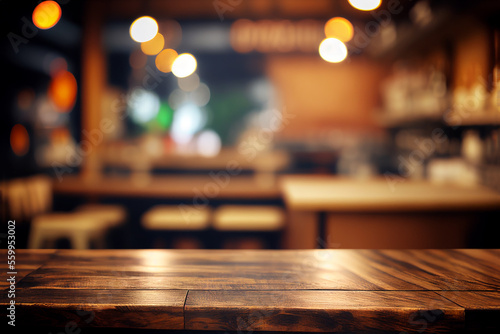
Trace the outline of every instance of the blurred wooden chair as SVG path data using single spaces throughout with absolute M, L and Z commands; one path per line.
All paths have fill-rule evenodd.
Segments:
M 75 209 L 75 213 L 82 214 L 86 215 L 97 220 L 101 221 L 106 224 L 110 228 L 115 228 L 120 226 L 124 224 L 127 218 L 127 213 L 124 207 L 120 205 L 106 204 L 84 204 L 79 206 Z
M 28 247 L 32 249 L 38 249 L 46 247 L 51 248 L 55 248 L 57 240 L 64 239 L 68 239 L 72 248 L 77 249 L 88 249 L 93 246 L 96 248 L 105 248 L 105 236 L 109 226 L 100 220 L 96 220 L 93 216 L 77 213 L 49 213 L 37 216 L 32 221 L 28 243 Z
M 47 176 L 43 175 L 35 175 L 25 179 L 24 181 L 26 185 L 27 196 L 29 201 L 29 216 L 33 217 L 40 214 L 51 211 L 53 203 L 52 182 L 51 178 Z
M 75 211 L 70 213 L 52 212 L 53 202 L 52 179 L 45 175 L 36 175 L 8 181 L 2 185 L 2 200 L 6 201 L 9 219 L 15 219 L 26 224 L 26 234 L 25 239 L 29 248 L 39 248 L 47 244 L 54 246 L 57 239 L 65 238 L 69 240 L 72 248 L 87 248 L 92 245 L 99 248 L 106 248 L 105 237 L 108 230 L 123 223 L 126 218 L 126 212 L 123 207 L 116 205 L 106 205 L 96 204 L 79 206 Z
M 207 207 L 198 208 L 193 206 L 159 205 L 153 207 L 144 213 L 141 219 L 141 224 L 144 229 L 150 232 L 161 232 L 159 231 L 171 232 L 171 236 L 177 234 L 178 238 L 172 242 L 177 245 L 178 247 L 173 246 L 173 248 L 202 248 L 199 238 L 196 238 L 194 232 L 206 231 L 210 227 L 211 217 L 211 209 Z M 182 237 L 180 232 L 188 232 Z M 152 240 L 158 245 L 158 240 Z
M 229 232 L 229 236 L 225 238 L 223 248 L 265 248 L 261 237 L 267 234 L 275 234 L 280 232 L 284 228 L 286 215 L 283 209 L 279 207 L 273 206 L 241 205 L 224 205 L 217 208 L 214 213 L 213 224 L 214 229 L 221 232 Z M 255 236 L 261 234 L 260 238 Z M 234 235 L 239 235 L 235 239 Z

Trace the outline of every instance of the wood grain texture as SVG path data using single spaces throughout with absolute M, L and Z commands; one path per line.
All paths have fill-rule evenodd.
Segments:
M 441 291 L 437 293 L 450 300 L 464 308 L 466 329 L 473 332 L 489 331 L 493 332 L 497 332 L 500 327 L 500 291 Z
M 448 211 L 498 210 L 500 206 L 500 194 L 483 186 L 471 187 L 463 187 L 451 185 L 439 185 L 424 181 L 409 181 L 394 183 L 389 182 L 385 179 L 361 180 L 331 176 L 285 176 L 279 181 L 287 205 L 291 210 L 314 211 L 349 212 L 358 212 L 435 211 Z
M 14 259 L 16 284 L 23 279 L 23 278 L 37 269 L 51 257 L 57 251 L 53 250 L 41 250 L 35 252 L 31 250 L 19 249 L 15 251 Z M 0 289 L 8 287 L 10 285 L 6 280 L 10 275 L 6 272 L 10 272 L 8 260 L 8 254 L 6 249 L 2 249 L 0 252 L 2 260 L 0 263 Z
M 77 326 L 172 329 L 209 330 L 356 332 L 390 331 L 403 332 L 443 332 L 464 328 L 477 332 L 496 328 L 500 307 L 500 250 L 335 250 L 212 250 L 19 250 L 16 266 L 30 272 L 18 281 L 16 288 L 17 314 L 41 326 L 63 326 L 72 320 Z M 0 314 L 4 315 L 8 301 L 5 291 L 0 298 Z M 92 321 L 83 315 L 94 315 Z
M 273 331 L 349 332 L 362 331 L 396 331 L 417 332 L 424 327 L 434 333 L 445 332 L 463 327 L 464 316 L 463 309 L 450 301 L 432 292 L 422 291 L 316 291 L 195 291 L 189 292 L 185 307 L 186 329 L 198 330 Z
M 279 251 L 251 250 L 234 251 L 230 250 L 199 251 L 195 250 L 103 250 L 87 251 L 61 250 L 41 267 L 20 282 L 20 287 L 41 288 L 131 289 L 139 287 L 143 289 L 177 289 L 222 290 L 240 289 L 253 290 L 300 290 L 304 289 L 351 290 L 497 290 L 500 285 L 500 261 L 494 261 L 500 255 L 494 251 L 484 254 L 492 258 L 482 259 L 481 252 L 472 253 L 449 250 L 304 250 L 300 251 L 284 250 Z
M 35 322 L 38 326 L 53 327 L 64 327 L 70 322 L 79 327 L 108 327 L 154 329 L 184 329 L 184 323 L 183 308 L 187 292 L 186 290 L 97 290 L 75 289 L 22 289 L 17 292 L 16 303 L 16 317 L 23 320 L 18 322 L 27 326 Z M 5 317 L 5 309 L 7 305 L 5 301 L 0 301 L 0 313 Z

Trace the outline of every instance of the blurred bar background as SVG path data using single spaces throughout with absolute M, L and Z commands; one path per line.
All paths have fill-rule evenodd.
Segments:
M 500 219 L 500 80 L 499 29 L 500 5 L 498 1 L 404 0 L 216 0 L 6 1 L 0 2 L 2 21 L 1 58 L 2 74 L 1 217 L 4 224 L 16 219 L 18 248 L 473 248 L 499 248 L 494 230 Z M 2 248 L 6 247 L 6 234 L 1 234 Z

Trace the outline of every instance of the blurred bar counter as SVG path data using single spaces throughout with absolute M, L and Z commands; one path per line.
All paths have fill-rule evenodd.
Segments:
M 95 202 L 108 199 L 130 203 L 129 209 L 147 210 L 153 204 L 169 203 L 216 206 L 230 203 L 249 204 L 279 204 L 287 209 L 286 225 L 282 235 L 282 248 L 289 249 L 333 248 L 389 248 L 393 249 L 414 248 L 495 248 L 499 246 L 495 236 L 494 229 L 499 220 L 500 206 L 500 194 L 483 186 L 463 186 L 411 180 L 378 178 L 362 180 L 324 175 L 268 175 L 265 179 L 260 175 L 231 175 L 226 172 L 214 172 L 208 175 L 175 175 L 153 176 L 149 175 L 111 176 L 88 179 L 77 176 L 66 176 L 60 181 L 54 179 L 53 190 L 55 195 L 61 197 L 76 196 Z
M 427 181 L 417 181 L 401 178 L 390 178 L 358 179 L 329 176 L 284 176 L 280 181 L 285 203 L 290 212 L 285 242 L 285 248 L 435 248 L 492 247 L 499 242 L 492 237 L 495 226 L 499 222 L 500 202 L 500 194 L 488 188 L 480 186 L 462 186 L 451 184 L 440 184 Z

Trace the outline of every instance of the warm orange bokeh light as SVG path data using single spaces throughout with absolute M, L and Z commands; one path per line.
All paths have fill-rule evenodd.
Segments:
M 172 69 L 172 65 L 175 59 L 177 58 L 178 54 L 175 50 L 171 49 L 166 49 L 162 51 L 156 56 L 155 62 L 157 69 L 165 73 L 169 73 Z
M 53 77 L 49 87 L 48 93 L 49 97 L 56 107 L 60 112 L 66 112 L 70 111 L 73 107 L 75 103 L 77 95 L 77 83 L 75 78 L 71 72 L 65 71 L 61 71 Z
M 25 127 L 21 124 L 17 124 L 11 129 L 10 138 L 10 144 L 13 152 L 18 156 L 23 156 L 28 152 L 29 148 L 29 136 L 27 131 Z
M 335 38 L 343 42 L 346 42 L 352 39 L 354 32 L 351 22 L 346 19 L 342 17 L 334 17 L 328 21 L 325 25 L 325 32 L 326 38 Z
M 71 137 L 69 130 L 65 128 L 55 128 L 50 134 L 50 139 L 51 143 L 56 145 L 59 144 L 66 144 L 70 141 Z
M 163 49 L 165 42 L 163 35 L 159 33 L 157 33 L 155 37 L 149 41 L 141 43 L 141 49 L 145 55 L 155 55 L 157 54 Z
M 44 1 L 39 4 L 34 10 L 32 16 L 32 20 L 35 26 L 41 29 L 47 29 L 51 28 L 57 24 L 61 17 L 62 12 L 60 7 L 58 3 L 54 1 Z

